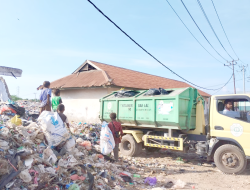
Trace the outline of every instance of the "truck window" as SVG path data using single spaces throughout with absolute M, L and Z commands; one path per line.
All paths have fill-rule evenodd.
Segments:
M 222 100 L 218 100 L 217 103 L 217 110 L 219 113 L 229 117 L 244 121 L 250 123 L 250 102 L 246 99 L 237 99 L 239 100 L 232 99 L 234 100 L 228 99 L 224 99 Z

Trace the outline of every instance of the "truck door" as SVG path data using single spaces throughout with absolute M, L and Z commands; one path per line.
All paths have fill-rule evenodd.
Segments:
M 218 137 L 221 139 L 234 141 L 240 145 L 243 149 L 246 155 L 246 156 L 250 156 L 250 114 L 249 110 L 247 106 L 248 106 L 250 102 L 250 98 L 245 95 L 233 95 L 231 96 L 215 96 L 212 101 L 210 113 L 210 122 L 211 136 Z

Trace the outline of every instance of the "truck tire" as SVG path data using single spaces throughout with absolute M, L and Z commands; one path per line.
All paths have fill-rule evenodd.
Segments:
M 243 172 L 245 170 L 247 163 L 246 157 L 244 153 L 241 149 L 234 145 L 231 145 L 227 144 L 221 146 L 215 151 L 214 158 L 215 163 L 218 168 L 219 169 L 223 172 L 229 174 L 239 174 Z
M 119 147 L 122 155 L 126 156 L 130 156 L 132 157 L 136 155 L 141 152 L 142 147 L 142 143 L 140 143 L 138 144 L 135 140 L 132 135 L 128 134 L 124 135 L 126 136 L 123 136 Z

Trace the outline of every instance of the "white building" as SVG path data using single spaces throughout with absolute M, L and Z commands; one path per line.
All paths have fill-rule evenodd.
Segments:
M 65 106 L 65 113 L 70 121 L 74 121 L 91 123 L 95 123 L 100 122 L 99 117 L 100 104 L 99 100 L 104 96 L 112 92 L 112 91 L 116 91 L 122 88 L 129 89 L 138 89 L 161 88 L 176 88 L 191 87 L 187 83 L 152 75 L 131 70 L 113 66 L 88 60 L 86 60 L 80 67 L 75 70 L 72 74 L 57 80 L 51 83 L 51 88 L 59 88 L 61 91 L 61 96 L 63 103 Z M 199 91 L 200 94 L 205 97 L 209 97 L 210 95 L 202 91 Z

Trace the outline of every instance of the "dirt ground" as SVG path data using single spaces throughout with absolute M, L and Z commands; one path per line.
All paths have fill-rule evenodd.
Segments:
M 248 163 L 247 168 L 243 174 L 239 175 L 230 175 L 224 174 L 215 167 L 212 162 L 208 162 L 204 159 L 195 154 L 191 153 L 187 154 L 172 152 L 167 152 L 161 153 L 159 152 L 147 153 L 143 151 L 140 156 L 131 158 L 127 157 L 125 159 L 134 164 L 136 169 L 140 168 L 145 170 L 140 171 L 136 171 L 141 175 L 141 183 L 135 185 L 136 187 L 130 189 L 136 190 L 151 189 L 159 187 L 164 188 L 164 185 L 169 181 L 175 181 L 179 179 L 187 183 L 184 189 L 220 190 L 229 189 L 233 190 L 250 189 L 250 163 Z M 158 182 L 156 186 L 152 187 L 148 185 L 144 185 L 142 179 L 146 177 L 156 177 Z M 184 161 L 178 161 L 181 157 Z M 147 165 L 147 167 L 143 167 L 143 163 Z M 131 174 L 137 170 L 131 170 Z

